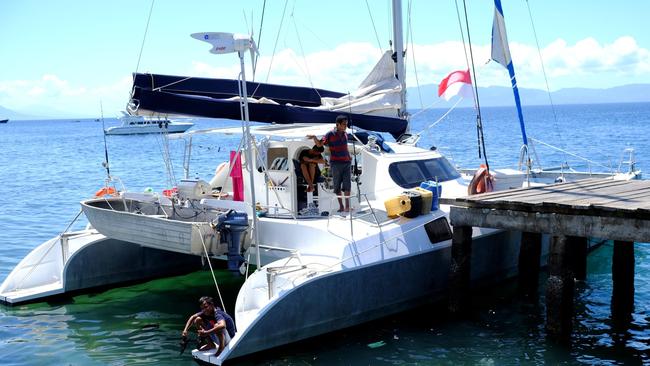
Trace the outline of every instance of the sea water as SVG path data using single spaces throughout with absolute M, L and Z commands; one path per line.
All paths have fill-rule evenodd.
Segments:
M 389 365 L 393 364 L 444 365 L 565 364 L 650 364 L 650 264 L 645 260 L 650 254 L 650 245 L 636 244 L 635 309 L 629 330 L 616 330 L 610 322 L 611 272 L 612 244 L 605 244 L 588 256 L 588 280 L 577 284 L 574 332 L 570 346 L 545 339 L 544 274 L 540 279 L 540 298 L 536 303 L 524 302 L 516 297 L 512 281 L 473 295 L 473 308 L 467 318 L 450 320 L 443 304 L 436 304 L 261 353 L 239 361 L 244 364 Z M 160 190 L 173 187 L 183 175 L 184 140 L 169 140 L 159 135 L 106 136 L 106 151 L 101 128 L 117 124 L 117 120 L 63 120 L 13 121 L 0 126 L 0 281 L 4 280 L 13 267 L 33 248 L 64 230 L 79 211 L 79 203 L 103 186 L 107 171 L 102 165 L 107 150 L 111 176 L 119 178 L 129 191 Z M 101 289 L 52 301 L 9 307 L 0 306 L 0 365 L 126 365 L 139 364 L 172 365 L 193 364 L 189 349 L 179 356 L 179 336 L 187 317 L 198 309 L 196 301 L 201 295 L 216 293 L 209 271 L 200 271 L 188 275 L 150 281 L 112 289 Z M 536 144 L 534 159 L 548 167 L 567 163 L 578 170 L 602 171 L 618 167 L 627 146 L 636 148 L 637 167 L 650 175 L 650 104 L 591 105 L 524 108 L 528 135 L 564 150 L 559 152 Z M 436 124 L 445 110 L 413 111 L 412 133 L 422 132 L 420 147 L 436 147 L 460 167 L 475 168 L 482 162 L 485 152 L 491 167 L 516 167 L 522 139 L 516 113 L 512 108 L 485 108 L 482 112 L 486 149 L 479 160 L 475 112 L 459 108 Z M 238 136 L 195 136 L 187 175 L 209 180 L 215 169 L 240 142 Z M 216 274 L 227 310 L 232 310 L 241 280 L 221 268 Z M 195 120 L 195 129 L 238 125 L 235 121 Z M 83 219 L 71 225 L 75 230 L 85 226 Z M 170 155 L 172 164 L 166 165 L 164 157 Z M 568 153 L 580 155 L 587 160 L 578 159 Z

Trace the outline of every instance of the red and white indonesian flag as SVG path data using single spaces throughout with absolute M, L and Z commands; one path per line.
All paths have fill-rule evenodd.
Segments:
M 472 84 L 469 70 L 459 70 L 451 73 L 446 77 L 442 81 L 439 85 L 438 96 L 444 98 L 447 102 L 453 97 L 457 95 L 466 98 L 472 97 Z

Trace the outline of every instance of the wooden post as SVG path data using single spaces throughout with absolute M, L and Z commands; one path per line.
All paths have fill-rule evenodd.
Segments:
M 455 314 L 464 312 L 467 308 L 470 285 L 471 245 L 472 237 L 472 226 L 454 226 L 453 231 L 451 253 L 451 261 L 449 279 L 449 311 Z
M 519 280 L 519 293 L 527 298 L 537 299 L 541 254 L 541 243 L 542 235 L 541 233 L 523 232 L 521 240 L 518 266 Z
M 626 241 L 614 241 L 614 248 L 612 264 L 613 294 L 611 304 L 612 318 L 614 322 L 620 325 L 625 325 L 632 319 L 631 314 L 634 309 L 634 267 L 635 263 L 634 254 L 634 243 Z
M 546 295 L 546 329 L 550 337 L 562 340 L 567 340 L 571 334 L 572 326 L 574 281 L 572 273 L 569 268 L 569 264 L 567 258 L 567 236 L 554 236 L 551 241 L 549 257 L 549 277 L 547 282 Z
M 586 280 L 587 266 L 588 240 L 586 237 L 568 236 L 567 238 L 568 244 L 567 242 L 568 257 L 570 262 L 569 265 L 575 279 L 582 281 Z

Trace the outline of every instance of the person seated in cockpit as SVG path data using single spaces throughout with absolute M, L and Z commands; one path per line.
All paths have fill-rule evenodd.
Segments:
M 327 161 L 323 158 L 322 153 L 324 151 L 324 147 L 315 145 L 311 149 L 307 149 L 302 151 L 299 156 L 300 168 L 304 178 L 308 185 L 307 192 L 313 192 L 314 188 L 313 185 L 317 176 L 317 169 L 319 169 L 318 164 L 323 164 L 328 165 Z

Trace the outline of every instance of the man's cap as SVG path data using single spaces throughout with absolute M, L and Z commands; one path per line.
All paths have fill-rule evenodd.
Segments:
M 338 115 L 336 118 L 336 123 L 343 122 L 341 121 L 346 121 L 346 122 L 348 121 L 348 117 L 345 115 Z

